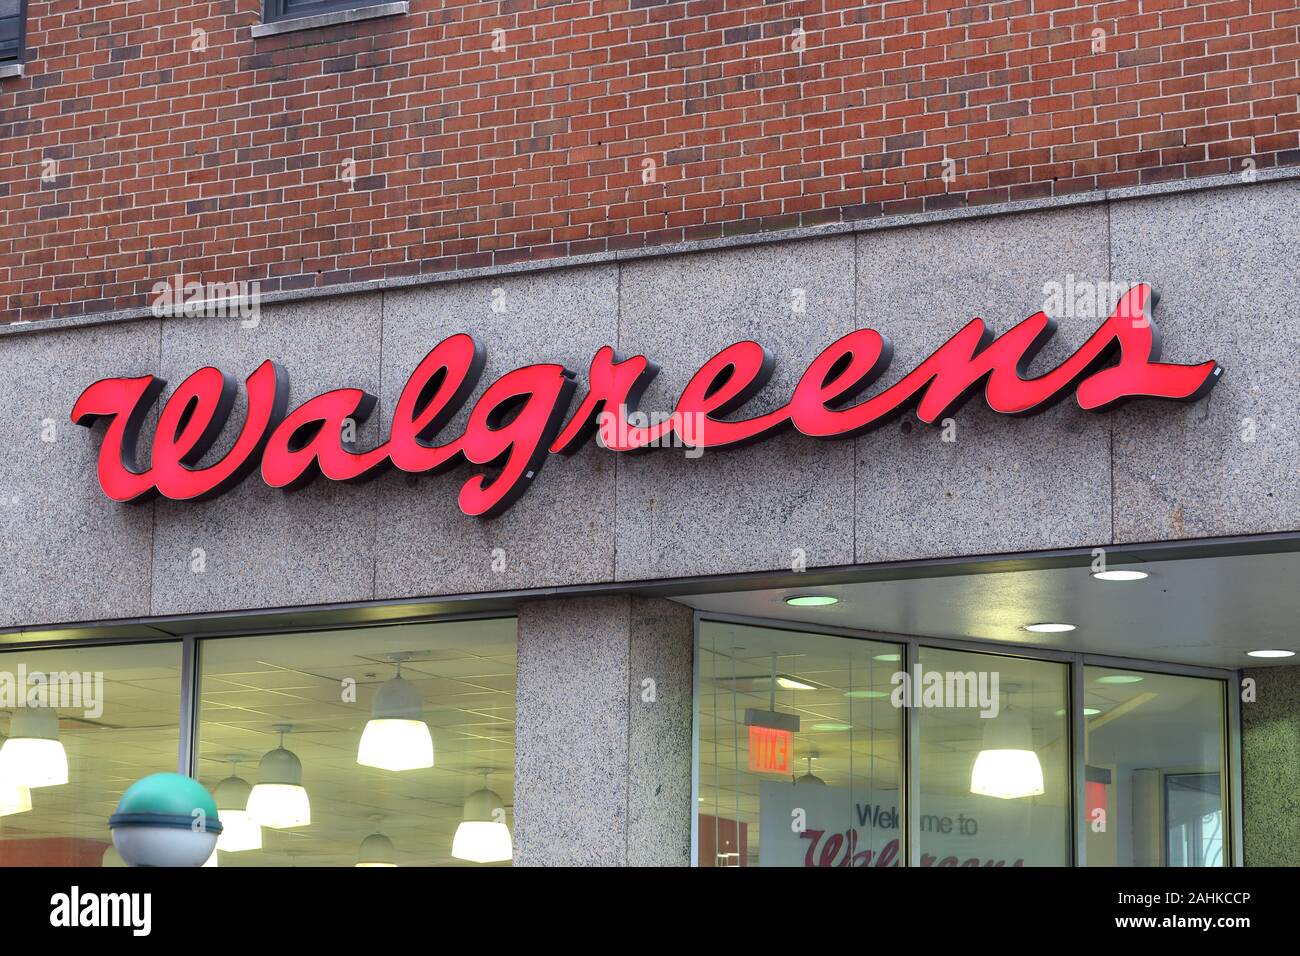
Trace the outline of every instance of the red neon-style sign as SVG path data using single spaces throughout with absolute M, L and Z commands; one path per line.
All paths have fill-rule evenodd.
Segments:
M 748 769 L 752 772 L 775 773 L 789 773 L 794 749 L 793 731 L 755 725 L 749 725 Z
M 489 517 L 505 510 L 527 489 L 552 453 L 572 454 L 594 435 L 602 414 L 618 415 L 618 426 L 604 446 L 616 452 L 634 452 L 662 443 L 676 430 L 684 443 L 699 448 L 721 448 L 752 442 L 789 426 L 815 439 L 862 435 L 914 406 L 919 420 L 932 424 L 951 414 L 983 384 L 986 404 L 1002 414 L 1023 415 L 1046 409 L 1074 389 L 1080 408 L 1100 411 L 1133 397 L 1195 401 L 1216 385 L 1222 369 L 1213 361 L 1189 365 L 1159 363 L 1160 337 L 1150 314 L 1155 297 L 1147 284 L 1132 287 L 1093 335 L 1061 365 L 1035 378 L 1024 378 L 1028 364 L 1056 330 L 1054 321 L 1039 311 L 996 338 L 981 319 L 973 319 L 899 381 L 865 400 L 857 400 L 887 369 L 893 354 L 889 340 L 871 328 L 852 331 L 827 347 L 806 369 L 787 404 L 763 415 L 734 421 L 722 418 L 742 407 L 769 381 L 774 358 L 756 341 L 734 343 L 706 362 L 683 389 L 671 418 L 639 427 L 627 422 L 659 368 L 645 356 L 621 357 L 608 345 L 598 350 L 589 365 L 587 393 L 566 422 L 575 389 L 575 375 L 560 364 L 533 364 L 513 370 L 491 384 L 473 406 L 464 433 L 439 444 L 440 433 L 473 392 L 484 366 L 484 351 L 468 334 L 455 334 L 436 345 L 412 372 L 394 408 L 389 440 L 362 451 L 344 439 L 350 424 L 364 422 L 378 400 L 359 388 L 341 388 L 317 395 L 290 411 L 287 373 L 273 361 L 265 361 L 247 378 L 248 410 L 234 446 L 216 464 L 197 466 L 227 424 L 237 387 L 233 378 L 213 367 L 201 368 L 182 382 L 162 408 L 147 468 L 136 460 L 141 425 L 167 383 L 154 376 L 102 379 L 88 387 L 73 406 L 71 421 L 84 426 L 107 422 L 97 466 L 100 485 L 113 501 L 136 502 L 158 495 L 175 500 L 203 500 L 227 490 L 259 466 L 266 484 L 292 490 L 320 475 L 335 481 L 360 481 L 391 467 L 413 474 L 438 472 L 464 462 L 481 469 L 459 489 L 459 506 L 468 515 Z

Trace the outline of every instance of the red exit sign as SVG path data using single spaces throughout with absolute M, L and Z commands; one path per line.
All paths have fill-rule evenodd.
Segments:
M 753 772 L 778 773 L 789 773 L 793 756 L 793 731 L 775 728 L 751 725 L 749 729 L 749 770 Z

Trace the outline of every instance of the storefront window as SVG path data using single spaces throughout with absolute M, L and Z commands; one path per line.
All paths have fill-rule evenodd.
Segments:
M 1066 707 L 1068 670 L 1062 663 L 924 647 L 919 650 L 919 674 L 913 673 L 915 699 L 919 700 L 919 831 L 917 836 L 922 866 L 1025 866 L 1068 865 L 1070 858 L 1070 738 Z
M 113 847 L 107 824 L 124 790 L 142 776 L 177 769 L 181 699 L 181 644 L 159 644 L 73 647 L 32 651 L 17 649 L 0 653 L 0 824 L 0 866 L 124 866 Z
M 225 830 L 218 845 L 219 866 L 374 866 L 508 864 L 512 856 L 517 637 L 514 619 L 499 619 L 206 640 L 200 644 L 199 780 L 214 793 Z
M 1225 866 L 1224 705 L 1224 684 L 1219 680 L 1085 666 L 1087 864 L 1093 866 Z
M 705 620 L 699 626 L 699 723 L 697 861 L 700 866 L 896 866 L 908 862 L 905 740 L 915 732 L 912 788 L 917 795 L 912 860 L 925 867 L 1069 866 L 1076 823 L 1084 824 L 1086 862 L 1096 866 L 1224 866 L 1228 860 L 1224 682 L 1216 679 L 1126 670 L 919 645 L 916 665 L 908 670 L 906 644 Z M 1075 809 L 1070 684 L 1071 666 L 1078 666 L 1084 687 L 1084 802 Z
M 902 712 L 890 703 L 890 676 L 902 668 L 902 648 L 895 644 L 703 621 L 700 628 L 699 786 L 697 859 L 700 866 L 900 866 Z

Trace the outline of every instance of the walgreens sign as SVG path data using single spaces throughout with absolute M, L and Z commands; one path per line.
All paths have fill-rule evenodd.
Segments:
M 256 469 L 271 487 L 293 489 L 320 475 L 332 481 L 360 481 L 392 468 L 414 474 L 439 472 L 465 462 L 479 471 L 461 485 L 458 504 L 466 515 L 490 517 L 505 510 L 530 486 L 552 454 L 571 455 L 600 428 L 604 446 L 615 452 L 635 452 L 665 444 L 673 433 L 692 449 L 721 448 L 750 443 L 789 426 L 814 439 L 849 438 L 863 433 L 914 407 L 919 420 L 933 424 L 951 413 L 983 384 L 984 400 L 995 412 L 1021 416 L 1044 409 L 1073 391 L 1081 408 L 1100 411 L 1132 397 L 1193 401 L 1212 389 L 1222 371 L 1214 361 L 1185 365 L 1159 363 L 1160 339 L 1151 315 L 1155 294 L 1143 283 L 1123 294 L 1112 314 L 1071 357 L 1040 377 L 1024 378 L 1028 364 L 1054 333 L 1055 323 L 1040 311 L 995 338 L 982 319 L 973 319 L 898 382 L 863 400 L 861 395 L 889 368 L 892 344 L 876 330 L 858 329 L 832 343 L 808 365 L 786 405 L 753 418 L 731 418 L 770 380 L 775 360 L 754 340 L 731 344 L 703 365 L 685 386 L 670 417 L 643 426 L 628 421 L 659 368 L 646 356 L 621 357 L 608 345 L 596 352 L 588 371 L 586 393 L 570 416 L 576 375 L 560 364 L 532 364 L 513 370 L 490 384 L 473 406 L 463 433 L 449 438 L 441 432 L 474 392 L 484 365 L 484 349 L 468 334 L 455 334 L 436 345 L 411 373 L 394 408 L 389 439 L 371 450 L 357 449 L 348 438 L 378 403 L 375 396 L 355 387 L 331 390 L 290 409 L 288 372 L 272 360 L 265 361 L 246 379 L 247 413 L 234 444 L 218 462 L 199 465 L 225 427 L 236 397 L 236 380 L 213 366 L 197 370 L 178 386 L 161 410 L 146 468 L 138 456 L 140 430 L 166 382 L 152 375 L 103 379 L 86 388 L 71 411 L 72 422 L 88 427 L 106 422 L 98 463 L 100 486 L 113 501 L 136 502 L 158 495 L 175 500 L 201 500 L 226 491 Z

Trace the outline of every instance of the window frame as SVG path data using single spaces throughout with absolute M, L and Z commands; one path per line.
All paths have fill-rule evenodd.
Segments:
M 309 10 L 291 9 L 291 4 L 295 0 L 264 0 L 263 11 L 263 23 L 283 22 L 309 18 L 314 16 L 370 7 L 378 4 L 383 0 L 324 0 L 312 4 Z M 25 4 L 27 0 L 21 0 Z
M 19 7 L 17 16 L 19 23 L 16 54 L 12 57 L 0 57 L 0 66 L 12 64 L 23 64 L 28 62 L 27 49 L 29 3 L 28 0 L 18 0 Z M 275 0 L 268 0 L 268 2 L 275 2 Z

